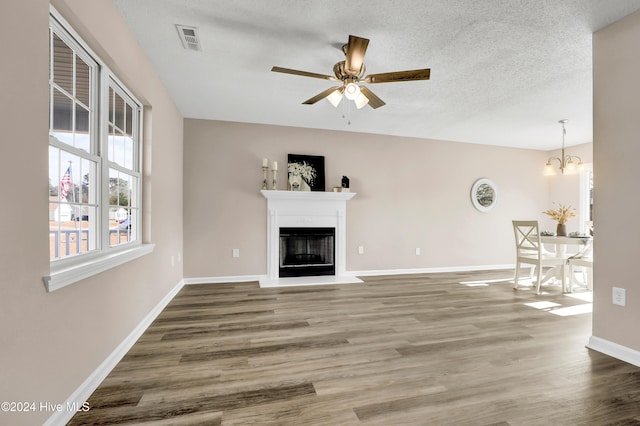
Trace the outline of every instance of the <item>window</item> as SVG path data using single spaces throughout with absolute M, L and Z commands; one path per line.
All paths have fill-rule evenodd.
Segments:
M 593 164 L 586 164 L 585 170 L 580 174 L 580 201 L 579 218 L 584 226 L 584 230 L 581 227 L 580 231 L 589 231 L 587 224 L 590 224 L 592 229 L 593 219 L 593 195 L 594 183 Z
M 101 271 L 95 264 L 102 258 L 114 259 L 114 254 L 129 252 L 140 245 L 141 213 L 141 105 L 117 78 L 84 43 L 52 7 L 50 17 L 49 40 L 49 242 L 52 275 L 44 278 L 47 288 L 51 290 L 51 280 L 59 270 L 80 269 L 90 261 L 93 272 L 74 275 L 76 280 Z M 110 260 L 109 267 L 119 264 Z M 66 278 L 61 286 L 70 283 Z
M 131 97 L 112 81 L 108 89 L 108 126 L 107 149 L 109 208 L 108 215 L 110 219 L 109 246 L 117 246 L 138 240 L 137 230 L 140 216 L 139 211 L 139 145 L 138 130 L 140 115 L 140 108 Z
M 49 221 L 50 259 L 55 260 L 78 254 L 89 253 L 98 249 L 98 197 L 99 191 L 97 179 L 100 163 L 98 153 L 97 98 L 96 94 L 98 66 L 87 53 L 74 44 L 69 35 L 56 25 L 50 25 L 49 84 Z

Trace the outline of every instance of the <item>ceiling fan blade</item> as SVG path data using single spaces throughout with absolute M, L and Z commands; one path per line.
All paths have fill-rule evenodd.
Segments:
M 363 81 L 372 84 L 376 83 L 393 82 L 412 81 L 425 80 L 429 80 L 430 76 L 430 69 L 420 69 L 418 70 L 413 70 L 373 74 L 366 76 Z
M 347 73 L 354 76 L 358 74 L 362 67 L 369 40 L 361 37 L 350 35 L 346 50 L 345 69 Z
M 368 104 L 374 109 L 378 108 L 387 104 L 383 101 L 371 91 L 371 90 L 364 86 L 360 86 L 361 92 L 363 95 L 369 99 L 369 103 Z
M 272 72 L 276 72 L 288 74 L 298 75 L 308 77 L 324 79 L 328 80 L 337 81 L 337 79 L 333 76 L 303 71 L 302 71 L 274 66 L 271 70 Z
M 328 96 L 333 92 L 340 89 L 342 87 L 340 86 L 334 86 L 336 87 L 332 87 L 305 101 L 302 103 L 305 104 L 312 105 Z

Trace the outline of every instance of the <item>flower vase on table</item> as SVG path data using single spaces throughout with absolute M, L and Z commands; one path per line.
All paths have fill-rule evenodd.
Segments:
M 542 212 L 558 222 L 556 232 L 556 236 L 567 236 L 567 230 L 566 223 L 568 220 L 577 216 L 577 214 L 573 208 L 569 206 L 560 205 L 558 209 L 551 209 Z
M 556 231 L 556 235 L 559 236 L 567 236 L 567 230 L 566 223 L 558 223 L 557 226 Z

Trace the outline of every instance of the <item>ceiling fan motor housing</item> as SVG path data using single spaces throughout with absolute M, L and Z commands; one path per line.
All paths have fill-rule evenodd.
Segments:
M 345 61 L 341 61 L 334 64 L 333 70 L 335 75 L 338 79 L 343 81 L 348 79 L 353 80 L 358 80 L 362 79 L 365 73 L 365 66 L 363 62 L 359 72 L 355 75 L 349 74 L 345 67 Z

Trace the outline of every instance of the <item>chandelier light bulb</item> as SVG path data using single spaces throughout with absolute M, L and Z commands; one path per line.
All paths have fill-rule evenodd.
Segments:
M 545 164 L 544 173 L 543 171 L 544 176 L 551 176 L 556 174 L 556 172 L 550 160 Z
M 576 171 L 576 166 L 575 164 L 570 157 L 567 157 L 568 159 L 565 166 L 565 173 L 568 174 L 575 174 L 577 170 Z

